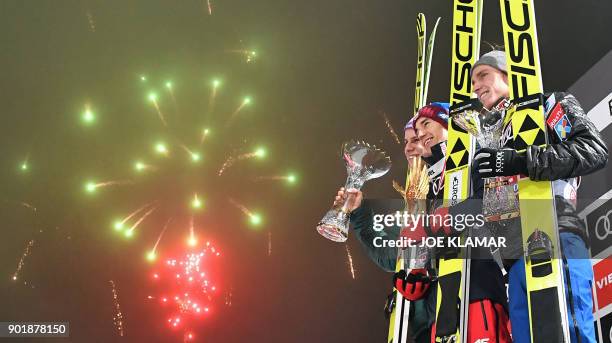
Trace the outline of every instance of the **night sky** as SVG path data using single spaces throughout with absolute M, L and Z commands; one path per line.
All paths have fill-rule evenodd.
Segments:
M 366 197 L 396 197 L 390 181 L 401 180 L 406 168 L 401 148 L 391 137 L 379 112 L 385 112 L 398 133 L 411 114 L 416 62 L 416 13 L 426 13 L 430 30 L 436 17 L 441 17 L 433 60 L 429 100 L 448 99 L 450 71 L 451 1 L 274 1 L 212 0 L 212 15 L 208 15 L 206 0 L 162 1 L 0 1 L 0 64 L 3 68 L 0 80 L 0 217 L 0 321 L 70 321 L 72 338 L 53 342 L 179 342 L 182 336 L 167 329 L 165 310 L 146 296 L 152 295 L 151 264 L 145 258 L 168 218 L 174 218 L 158 247 L 158 261 L 186 249 L 190 216 L 188 200 L 196 192 L 203 197 L 206 206 L 194 216 L 196 234 L 202 243 L 208 239 L 223 252 L 214 268 L 220 289 L 213 311 L 198 323 L 196 342 L 382 342 L 388 333 L 382 307 L 391 287 L 391 277 L 370 262 L 354 236 L 347 241 L 356 267 L 356 279 L 351 278 L 345 246 L 322 238 L 314 229 L 347 175 L 338 154 L 341 143 L 350 138 L 364 139 L 388 151 L 395 165 L 389 174 L 364 186 Z M 565 90 L 612 48 L 608 24 L 612 3 L 601 1 L 542 1 L 535 3 L 545 89 Z M 113 231 L 111 222 L 158 198 L 163 203 L 138 228 L 130 241 Z M 485 1 L 482 38 L 490 43 L 502 43 L 498 1 Z M 257 146 L 266 146 L 266 158 L 238 161 L 221 176 L 216 175 L 226 157 L 248 151 Z M 208 124 L 212 133 L 200 148 L 204 160 L 191 165 L 179 144 L 198 147 L 202 128 Z M 115 311 L 109 279 L 116 283 L 126 336 L 120 337 L 112 319 Z M 133 180 L 131 184 L 106 187 L 87 195 L 82 186 L 89 180 Z M 263 215 L 263 223 L 255 228 L 229 198 Z M 156 164 L 158 171 L 136 175 L 131 166 L 138 157 Z M 168 158 L 154 157 L 150 146 L 163 138 L 173 147 Z M 146 95 L 156 89 L 169 127 L 163 125 Z M 299 177 L 296 184 L 270 180 L 257 181 L 257 177 L 284 175 L 291 171 Z M 17 281 L 11 280 L 28 241 L 35 240 Z M 223 81 L 209 114 L 210 81 L 217 76 Z M 96 123 L 86 126 L 79 119 L 87 103 L 96 114 Z M 254 100 L 228 124 L 228 119 L 247 94 Z M 258 54 L 250 63 L 238 50 L 254 50 Z M 176 104 L 162 85 L 172 79 Z M 231 289 L 231 307 L 223 304 Z M 28 171 L 19 169 L 27 158 Z

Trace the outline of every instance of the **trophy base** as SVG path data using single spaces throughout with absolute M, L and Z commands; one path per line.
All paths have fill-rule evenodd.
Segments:
M 323 223 L 319 223 L 317 226 L 317 230 L 319 234 L 332 241 L 339 242 L 345 242 L 349 236 L 344 232 L 335 226 L 329 224 Z
M 486 222 L 496 222 L 515 218 L 520 216 L 520 209 L 518 195 L 518 180 L 516 176 L 498 176 L 500 177 L 484 178 L 483 212 Z

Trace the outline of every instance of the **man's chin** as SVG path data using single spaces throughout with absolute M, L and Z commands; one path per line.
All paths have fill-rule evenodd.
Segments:
M 480 100 L 481 103 L 486 109 L 491 110 L 496 104 L 496 102 L 488 100 L 492 97 L 488 96 L 483 100 Z

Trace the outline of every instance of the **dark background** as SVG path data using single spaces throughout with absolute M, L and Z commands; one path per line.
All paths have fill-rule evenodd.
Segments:
M 188 223 L 183 201 L 196 189 L 203 194 L 208 208 L 196 217 L 198 236 L 213 240 L 224 253 L 218 278 L 224 293 L 232 289 L 232 306 L 220 304 L 196 332 L 200 342 L 382 342 L 388 334 L 382 306 L 391 284 L 390 277 L 370 262 L 353 236 L 348 241 L 356 268 L 355 281 L 349 272 L 345 246 L 322 239 L 313 228 L 331 204 L 335 190 L 344 183 L 345 172 L 338 153 L 343 140 L 359 137 L 382 147 L 391 154 L 394 166 L 390 174 L 365 186 L 367 197 L 394 196 L 390 180 L 401 180 L 406 170 L 401 148 L 389 135 L 379 111 L 386 112 L 398 133 L 411 114 L 416 62 L 415 14 L 425 12 L 431 30 L 435 17 L 442 16 L 434 55 L 428 99 L 445 100 L 449 93 L 451 14 L 451 1 L 225 1 L 213 1 L 213 16 L 207 14 L 206 1 L 179 1 L 0 1 L 0 95 L 0 219 L 0 321 L 37 320 L 70 322 L 73 342 L 157 342 L 180 341 L 180 336 L 166 329 L 164 312 L 149 300 L 151 266 L 143 259 L 168 217 L 177 217 L 160 245 L 161 254 L 169 254 L 183 243 Z M 612 47 L 608 24 L 611 1 L 536 1 L 543 81 L 547 90 L 565 90 Z M 160 162 L 160 171 L 129 186 L 107 188 L 92 197 L 81 192 L 84 181 L 90 177 L 102 180 L 131 178 L 130 163 L 150 150 L 151 143 L 159 137 L 176 137 L 186 144 L 196 144 L 208 103 L 209 81 L 219 75 L 224 80 L 210 124 L 216 134 L 203 148 L 204 165 L 192 170 L 179 158 L 180 150 L 167 162 Z M 110 229 L 111 220 L 159 197 L 166 204 L 139 227 L 137 237 L 128 243 Z M 162 82 L 170 77 L 174 81 L 178 110 L 163 99 L 170 130 L 161 126 L 145 95 L 152 87 L 163 93 Z M 266 144 L 270 155 L 264 162 L 237 164 L 221 178 L 215 173 L 227 155 L 256 144 Z M 482 38 L 490 43 L 502 43 L 498 1 L 485 1 Z M 226 201 L 230 196 L 265 213 L 265 224 L 259 229 L 250 229 L 240 212 Z M 295 186 L 252 182 L 252 176 L 279 174 L 295 169 L 301 181 Z M 114 308 L 109 281 L 117 283 L 126 336 L 121 339 L 112 323 Z M 252 94 L 254 102 L 228 130 L 222 125 L 244 94 Z M 88 101 L 99 117 L 95 126 L 85 129 L 77 119 Z M 10 280 L 28 240 L 36 241 L 17 282 Z M 244 57 L 229 50 L 254 49 L 259 54 L 254 62 L 246 63 Z M 30 171 L 19 173 L 19 165 L 29 155 Z M 272 235 L 273 251 L 268 257 L 268 234 Z M 89 25 L 87 13 L 95 22 L 95 32 Z M 139 81 L 140 74 L 148 75 L 146 85 Z M 22 201 L 36 207 L 36 211 L 21 205 Z

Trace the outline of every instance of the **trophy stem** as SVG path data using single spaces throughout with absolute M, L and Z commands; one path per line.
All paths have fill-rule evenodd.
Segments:
M 351 197 L 353 197 L 353 195 L 348 195 L 344 203 L 340 208 L 341 211 L 345 213 L 348 213 L 348 203 Z

